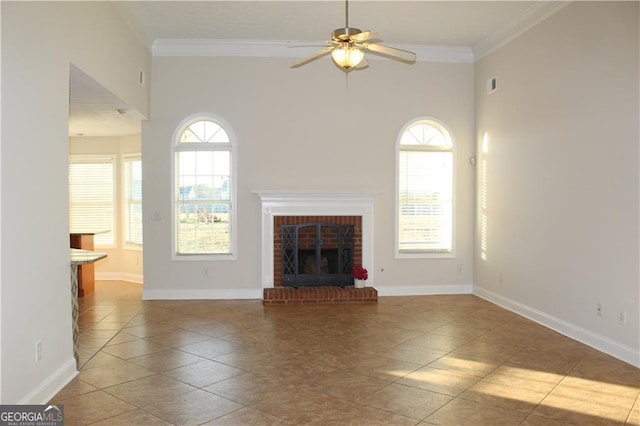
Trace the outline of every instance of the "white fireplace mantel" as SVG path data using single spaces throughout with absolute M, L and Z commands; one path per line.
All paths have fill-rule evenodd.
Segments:
M 357 191 L 285 190 L 253 190 L 252 192 L 258 195 L 261 201 L 262 228 L 261 241 L 261 271 L 263 288 L 272 288 L 274 284 L 274 254 L 273 250 L 274 232 L 274 216 L 362 216 L 362 265 L 369 270 L 367 285 L 373 286 L 374 280 L 373 239 L 373 223 L 374 201 L 378 193 Z

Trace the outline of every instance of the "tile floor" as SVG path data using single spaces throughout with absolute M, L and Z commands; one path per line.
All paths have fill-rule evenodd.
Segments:
M 471 295 L 404 297 L 380 297 L 378 305 L 320 306 L 262 306 L 261 301 L 141 301 L 141 285 L 112 281 L 98 282 L 95 294 L 81 299 L 81 369 L 79 375 L 52 399 L 52 403 L 64 404 L 66 425 L 368 425 L 640 425 L 640 370 Z

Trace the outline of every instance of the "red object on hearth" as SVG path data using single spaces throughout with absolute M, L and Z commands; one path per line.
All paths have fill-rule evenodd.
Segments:
M 367 269 L 366 269 L 361 266 L 354 266 L 351 271 L 351 275 L 354 279 L 363 280 L 367 280 L 368 278 L 368 273 Z

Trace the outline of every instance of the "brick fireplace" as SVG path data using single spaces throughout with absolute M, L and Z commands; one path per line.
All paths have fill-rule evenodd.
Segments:
M 317 240 L 321 241 L 324 251 L 329 252 L 329 255 L 321 255 L 324 261 L 333 254 L 331 250 L 338 250 L 338 239 L 335 230 L 342 229 L 353 229 L 352 234 L 346 231 L 348 240 L 344 242 L 345 247 L 341 247 L 342 251 L 349 251 L 349 262 L 342 271 L 348 274 L 351 266 L 362 265 L 362 216 L 274 216 L 274 287 L 291 286 L 304 286 L 304 282 L 299 285 L 293 285 L 283 282 L 283 250 L 287 251 L 287 247 L 283 247 L 283 238 L 282 231 L 283 227 L 287 228 L 306 225 L 299 230 L 298 250 L 300 254 L 299 265 L 295 265 L 301 275 L 319 275 L 327 285 L 343 285 L 352 284 L 349 278 L 346 283 L 343 277 L 335 277 L 339 271 L 334 270 L 336 261 L 329 260 L 331 271 L 320 271 L 320 274 L 316 274 L 317 265 L 313 264 L 312 271 L 303 271 L 315 256 Z M 316 223 L 321 230 L 321 235 L 316 235 Z M 314 274 L 308 274 L 304 272 L 311 272 Z M 306 253 L 306 257 L 301 254 Z
M 264 293 L 263 303 L 268 304 L 315 303 L 377 303 L 377 292 L 373 287 L 374 280 L 373 243 L 373 207 L 375 194 L 351 191 L 294 191 L 258 190 L 253 192 L 257 194 L 261 201 L 262 222 L 261 237 L 261 274 Z M 349 285 L 328 287 L 322 286 L 298 288 L 282 286 L 282 268 L 281 227 L 285 224 L 308 223 L 311 222 L 332 223 L 354 226 L 354 265 L 361 265 L 367 268 L 369 272 L 367 287 L 357 289 Z

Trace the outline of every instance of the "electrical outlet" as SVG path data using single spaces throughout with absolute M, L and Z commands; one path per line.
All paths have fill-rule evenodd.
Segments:
M 462 274 L 464 271 L 464 266 L 462 264 L 458 264 L 457 266 L 456 264 L 456 270 L 457 274 Z
M 209 276 L 209 268 L 205 266 L 205 267 L 202 268 L 202 274 L 203 278 L 208 278 Z
M 41 341 L 37 341 L 35 345 L 35 354 L 36 362 L 40 362 L 42 359 L 42 343 Z
M 625 311 L 621 311 L 619 314 L 619 318 L 618 320 L 621 325 L 626 325 L 627 319 L 627 312 Z
M 602 317 L 602 305 L 601 303 L 597 303 L 596 308 L 596 315 L 600 317 Z
M 497 78 L 498 77 L 494 76 L 487 80 L 486 85 L 487 94 L 490 94 L 496 91 L 497 89 Z

